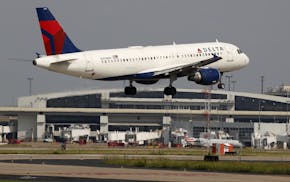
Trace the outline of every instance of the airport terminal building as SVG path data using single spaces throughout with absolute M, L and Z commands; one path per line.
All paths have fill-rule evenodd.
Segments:
M 126 109 L 157 110 L 165 110 L 169 112 L 163 113 L 114 113 L 80 113 L 76 112 L 56 113 L 24 113 L 18 115 L 17 130 L 17 135 L 18 139 L 25 139 L 30 138 L 36 140 L 41 140 L 49 136 L 60 137 L 60 130 L 71 125 L 84 125 L 90 128 L 90 138 L 94 140 L 101 140 L 106 141 L 108 132 L 113 131 L 149 131 L 158 130 L 163 131 L 163 142 L 166 143 L 170 140 L 169 133 L 179 128 L 183 128 L 187 130 L 189 135 L 195 137 L 199 137 L 199 133 L 209 129 L 213 131 L 223 130 L 242 142 L 246 145 L 251 145 L 251 135 L 257 128 L 261 129 L 261 123 L 283 124 L 280 133 L 289 133 L 289 116 L 268 116 L 222 115 L 210 115 L 211 111 L 288 111 L 289 98 L 261 94 L 257 94 L 241 92 L 234 92 L 219 90 L 187 89 L 179 89 L 176 95 L 172 97 L 164 95 L 162 89 L 149 89 L 139 90 L 136 96 L 126 96 L 121 89 L 103 90 L 91 89 L 87 90 L 45 94 L 22 97 L 18 99 L 18 107 L 41 108 L 106 108 L 115 110 Z M 182 114 L 182 111 L 189 110 L 204 110 L 204 114 Z M 174 113 L 170 113 L 170 110 L 175 111 Z

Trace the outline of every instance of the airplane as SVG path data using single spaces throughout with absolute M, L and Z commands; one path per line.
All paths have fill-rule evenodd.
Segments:
M 249 57 L 235 45 L 218 41 L 214 42 L 189 44 L 178 44 L 155 46 L 134 46 L 125 48 L 83 51 L 76 47 L 65 32 L 62 27 L 47 7 L 40 7 L 35 9 L 37 13 L 46 55 L 39 55 L 37 52 L 37 58 L 33 61 L 33 65 L 52 71 L 72 76 L 94 80 L 106 80 L 110 81 L 123 80 L 128 80 L 130 85 L 125 87 L 124 91 L 126 95 L 136 95 L 137 89 L 133 86 L 133 82 L 141 84 L 155 84 L 161 79 L 169 79 L 169 86 L 164 88 L 164 94 L 174 96 L 176 93 L 176 89 L 172 84 L 177 78 L 186 76 L 188 80 L 203 85 L 210 85 L 217 84 L 218 88 L 222 89 L 226 86 L 221 81 L 223 73 L 241 69 L 249 64 Z
M 202 136 L 198 138 L 190 137 L 189 137 L 186 135 L 184 139 L 185 139 L 186 144 L 189 146 L 207 147 L 211 147 L 214 144 L 230 144 L 238 148 L 243 147 L 243 144 L 238 140 L 233 139 L 232 137 L 228 136 L 221 131 L 218 131 L 219 135 L 217 137 L 216 132 L 205 133 L 201 133 Z M 222 134 L 224 135 L 221 135 Z
M 188 142 L 189 143 L 193 146 L 207 147 L 211 147 L 214 144 L 230 144 L 237 148 L 239 148 L 243 147 L 243 145 L 240 141 L 232 139 L 213 139 L 201 138 L 197 138 L 192 141 Z

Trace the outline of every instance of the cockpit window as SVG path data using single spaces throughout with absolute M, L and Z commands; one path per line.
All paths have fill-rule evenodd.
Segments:
M 244 52 L 239 49 L 237 49 L 238 54 L 242 54 Z

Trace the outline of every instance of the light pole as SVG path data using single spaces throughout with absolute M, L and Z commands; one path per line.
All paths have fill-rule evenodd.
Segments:
M 235 85 L 237 82 L 238 81 L 234 80 L 232 82 L 232 90 L 235 91 Z
M 228 84 L 228 91 L 232 90 L 231 89 L 230 85 L 231 81 L 232 75 L 226 75 L 225 77 L 227 78 Z
M 261 76 L 261 94 L 265 93 L 264 92 L 264 76 Z
M 289 123 L 289 111 L 287 110 L 289 110 L 288 106 L 289 102 L 288 98 L 289 100 L 289 92 L 287 89 L 287 103 L 286 107 L 287 111 L 287 117 L 286 121 L 287 119 L 286 124 L 286 133 L 288 134 L 289 133 L 288 129 L 290 121 Z
M 33 77 L 28 77 L 27 79 L 29 82 L 29 96 L 33 95 L 32 94 L 32 83 Z

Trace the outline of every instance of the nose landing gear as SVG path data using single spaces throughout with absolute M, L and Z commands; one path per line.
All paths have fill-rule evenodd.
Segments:
M 220 82 L 219 82 L 217 86 L 219 90 L 220 89 L 224 89 L 225 88 L 225 84 Z
M 225 84 L 221 82 L 223 81 L 222 80 L 223 72 L 220 73 L 220 78 L 218 82 L 218 86 L 217 84 L 218 89 L 224 89 L 225 88 Z

